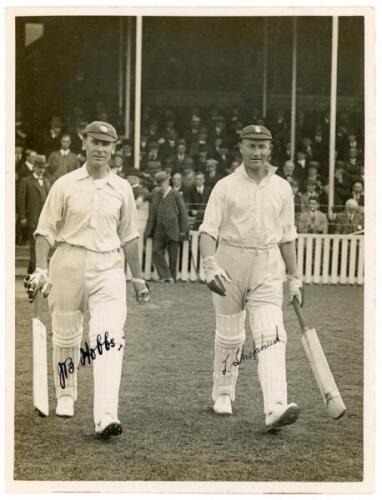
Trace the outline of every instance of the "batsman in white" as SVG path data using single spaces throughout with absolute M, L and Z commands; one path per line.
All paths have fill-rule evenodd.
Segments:
M 253 336 L 258 364 L 258 373 L 263 395 L 266 431 L 278 431 L 282 426 L 292 424 L 298 418 L 299 408 L 295 403 L 287 403 L 286 365 L 285 361 L 287 337 L 283 322 L 282 306 L 283 298 L 283 284 L 286 270 L 289 289 L 289 301 L 296 297 L 302 304 L 302 284 L 297 275 L 295 241 L 297 236 L 294 219 L 294 204 L 292 190 L 288 182 L 275 174 L 276 168 L 269 163 L 272 146 L 272 134 L 264 126 L 250 125 L 242 129 L 239 146 L 243 162 L 233 173 L 219 181 L 212 191 L 200 229 L 202 262 L 208 287 L 213 291 L 213 301 L 216 317 L 215 349 L 212 396 L 215 414 L 232 414 L 232 403 L 235 399 L 235 389 L 245 336 L 245 319 L 248 312 L 250 326 Z
M 85 128 L 83 146 L 86 153 L 86 163 L 80 168 L 59 178 L 54 184 L 43 208 L 35 234 L 36 242 L 36 269 L 26 282 L 27 291 L 31 301 L 39 287 L 47 295 L 52 322 L 53 338 L 53 367 L 57 401 L 56 414 L 63 417 L 74 416 L 74 403 L 77 398 L 77 370 L 80 360 L 80 348 L 83 329 L 83 315 L 87 305 L 90 313 L 89 340 L 93 355 L 86 358 L 93 363 L 94 393 L 94 419 L 96 433 L 105 436 L 121 434 L 122 428 L 118 415 L 118 401 L 125 341 L 123 329 L 126 317 L 126 284 L 124 272 L 124 255 L 127 260 L 133 277 L 132 281 L 138 302 L 143 303 L 150 299 L 150 290 L 141 276 L 138 249 L 138 232 L 135 202 L 130 183 L 111 172 L 108 163 L 116 147 L 117 135 L 114 126 L 104 122 L 92 122 Z M 48 253 L 53 244 L 57 247 L 50 261 L 48 271 Z

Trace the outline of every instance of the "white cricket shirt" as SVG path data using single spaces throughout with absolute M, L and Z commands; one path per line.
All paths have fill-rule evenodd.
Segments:
M 278 169 L 268 164 L 268 175 L 258 184 L 249 177 L 242 163 L 233 173 L 222 179 L 216 184 L 212 191 L 205 211 L 203 223 L 198 231 L 207 233 L 215 238 L 219 238 L 236 245 L 247 246 L 258 248 L 268 248 L 280 243 L 296 240 L 297 236 L 294 218 L 294 203 L 292 190 L 288 182 L 274 173 Z
M 43 208 L 40 216 L 38 226 L 34 234 L 46 237 L 51 245 L 57 242 L 63 242 L 71 245 L 80 246 L 95 252 L 106 252 L 118 249 L 127 242 L 139 236 L 136 206 L 132 189 L 129 183 L 125 180 L 111 172 L 103 179 L 95 180 L 89 175 L 85 163 L 82 167 L 61 177 L 53 184 Z

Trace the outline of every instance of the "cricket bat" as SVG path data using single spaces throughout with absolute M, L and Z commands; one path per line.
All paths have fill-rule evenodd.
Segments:
M 34 316 L 32 320 L 33 348 L 33 404 L 36 410 L 43 416 L 49 416 L 48 386 L 47 350 L 47 335 L 46 328 L 42 321 L 42 295 L 40 290 L 38 290 L 34 300 Z
M 302 335 L 301 339 L 304 350 L 313 372 L 314 376 L 322 397 L 329 416 L 334 419 L 339 419 L 345 414 L 346 408 L 339 391 L 318 337 L 316 330 L 308 327 L 304 317 L 298 300 L 295 298 L 292 302 L 302 331 Z

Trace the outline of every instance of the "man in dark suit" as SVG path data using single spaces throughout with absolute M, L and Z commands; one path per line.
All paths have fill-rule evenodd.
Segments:
M 345 211 L 337 214 L 336 217 L 336 234 L 349 234 L 360 231 L 364 229 L 364 215 L 359 209 L 357 201 L 351 198 L 346 201 L 345 207 Z
M 47 156 L 48 157 L 52 151 L 57 151 L 60 147 L 60 141 L 61 135 L 63 131 L 63 125 L 60 116 L 53 116 L 50 122 L 50 128 L 42 133 L 39 139 L 39 146 L 38 151 Z
M 71 136 L 68 134 L 62 134 L 60 141 L 60 149 L 51 153 L 48 159 L 49 169 L 49 181 L 51 185 L 60 177 L 76 169 L 81 167 L 80 161 L 77 155 L 71 151 L 70 147 L 71 145 Z
M 20 221 L 20 225 L 26 228 L 30 247 L 30 259 L 28 267 L 28 274 L 34 272 L 36 266 L 35 243 L 33 234 L 37 226 L 40 214 L 50 188 L 50 184 L 44 176 L 45 168 L 45 156 L 35 155 L 34 160 L 33 172 L 29 176 L 25 176 L 20 182 L 18 206 Z
M 169 178 L 165 172 L 158 172 L 155 176 L 156 182 L 160 189 L 153 193 L 147 224 L 145 231 L 145 237 L 153 237 L 153 262 L 161 281 L 172 283 L 177 280 L 177 265 L 179 244 L 185 237 L 188 231 L 188 220 L 186 207 L 182 196 L 169 185 Z M 169 256 L 169 267 L 165 259 L 165 250 L 167 249 Z
M 189 208 L 191 212 L 191 215 L 195 217 L 195 220 L 193 226 L 193 230 L 198 230 L 203 220 L 205 210 L 209 197 L 211 193 L 211 188 L 205 185 L 205 175 L 201 172 L 197 172 L 195 179 L 195 185 L 190 189 L 189 194 L 190 203 L 189 204 Z

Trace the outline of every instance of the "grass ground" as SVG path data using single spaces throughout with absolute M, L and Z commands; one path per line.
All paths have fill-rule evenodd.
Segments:
M 276 435 L 268 435 L 263 432 L 262 398 L 257 377 L 256 362 L 248 359 L 241 365 L 233 417 L 214 416 L 210 398 L 214 332 L 214 319 L 210 294 L 205 285 L 181 283 L 174 285 L 152 284 L 153 300 L 145 308 L 135 305 L 129 286 L 129 303 L 126 327 L 127 339 L 120 396 L 120 417 L 124 430 L 120 437 L 104 441 L 95 438 L 92 416 L 92 368 L 81 368 L 79 374 L 79 397 L 74 418 L 68 419 L 56 418 L 53 385 L 50 379 L 50 416 L 42 419 L 33 412 L 32 401 L 31 370 L 31 307 L 22 295 L 18 281 L 16 303 L 16 354 L 15 445 L 14 479 L 18 480 L 211 481 L 361 481 L 363 466 L 362 402 L 363 396 L 363 289 L 355 286 L 306 286 L 306 312 L 309 322 L 316 327 L 348 410 L 343 420 L 333 421 L 326 414 L 320 396 L 302 349 L 297 322 L 290 307 L 285 307 L 285 322 L 288 335 L 287 361 L 289 400 L 297 402 L 303 411 L 297 423 Z M 251 339 L 248 330 L 246 350 L 251 349 Z

